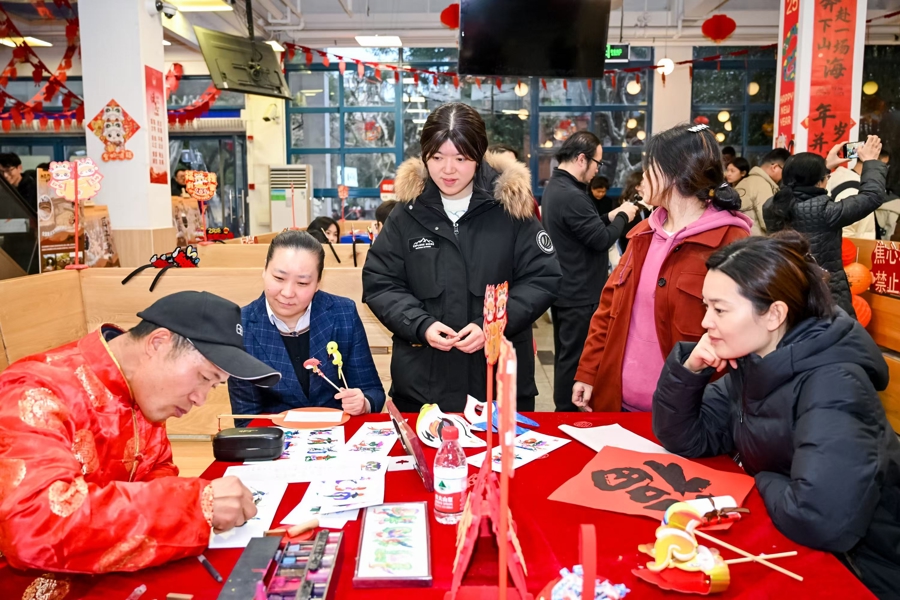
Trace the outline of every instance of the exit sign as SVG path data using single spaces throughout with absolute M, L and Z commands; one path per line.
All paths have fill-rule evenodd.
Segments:
M 607 62 L 615 63 L 628 62 L 630 59 L 630 44 L 607 44 L 605 57 Z

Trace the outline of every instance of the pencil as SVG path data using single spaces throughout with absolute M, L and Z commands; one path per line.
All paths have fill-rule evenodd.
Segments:
M 201 554 L 197 557 L 199 561 L 208 572 L 218 583 L 222 583 L 223 579 L 222 577 L 211 564 L 205 556 Z

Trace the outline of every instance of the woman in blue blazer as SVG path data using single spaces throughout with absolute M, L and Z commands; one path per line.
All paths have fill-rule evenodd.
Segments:
M 262 296 L 242 309 L 243 340 L 245 351 L 283 373 L 282 379 L 273 388 L 261 388 L 230 378 L 228 384 L 231 405 L 234 414 L 273 414 L 293 408 L 315 406 L 340 408 L 352 415 L 380 412 L 385 401 L 385 393 L 372 358 L 365 331 L 352 300 L 318 291 L 324 267 L 324 249 L 308 232 L 292 230 L 280 233 L 270 244 L 263 273 L 264 291 Z M 344 361 L 342 370 L 347 386 L 342 383 L 325 346 L 335 341 Z M 318 359 L 323 373 L 343 390 L 339 393 L 326 381 L 302 366 L 308 358 Z M 237 419 L 236 426 L 244 426 L 250 421 Z

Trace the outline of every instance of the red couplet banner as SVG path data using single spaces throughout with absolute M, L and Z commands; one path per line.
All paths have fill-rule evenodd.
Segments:
M 794 104 L 795 82 L 797 70 L 799 15 L 799 0 L 784 0 L 783 31 L 782 40 L 780 74 L 780 91 L 778 103 L 778 117 L 776 121 L 775 146 L 790 149 L 792 145 L 794 136 Z
M 853 60 L 857 17 L 857 0 L 816 0 L 814 12 L 814 31 L 811 70 L 810 111 L 803 124 L 808 130 L 808 151 L 825 156 L 836 143 L 847 141 L 850 129 L 857 123 L 851 118 Z

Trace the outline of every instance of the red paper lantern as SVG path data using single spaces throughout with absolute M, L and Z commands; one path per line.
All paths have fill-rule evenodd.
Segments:
M 863 327 L 867 327 L 871 320 L 872 316 L 872 309 L 865 299 L 855 294 L 852 298 L 852 305 L 856 315 L 857 319 Z
M 715 15 L 703 23 L 701 30 L 704 36 L 716 43 L 720 43 L 729 37 L 736 30 L 736 21 L 725 15 Z
M 458 29 L 460 21 L 460 6 L 458 3 L 454 3 L 445 8 L 440 14 L 440 20 L 443 25 L 451 29 Z
M 864 265 L 858 262 L 854 262 L 844 267 L 850 287 L 851 294 L 858 295 L 866 291 L 871 284 L 872 280 L 871 271 Z
M 841 252 L 842 256 L 842 263 L 844 267 L 855 261 L 857 256 L 857 248 L 849 238 L 842 238 L 842 248 Z
M 709 119 L 705 116 L 701 115 L 696 117 L 695 116 L 694 123 L 697 124 L 701 124 L 708 125 L 709 123 Z

